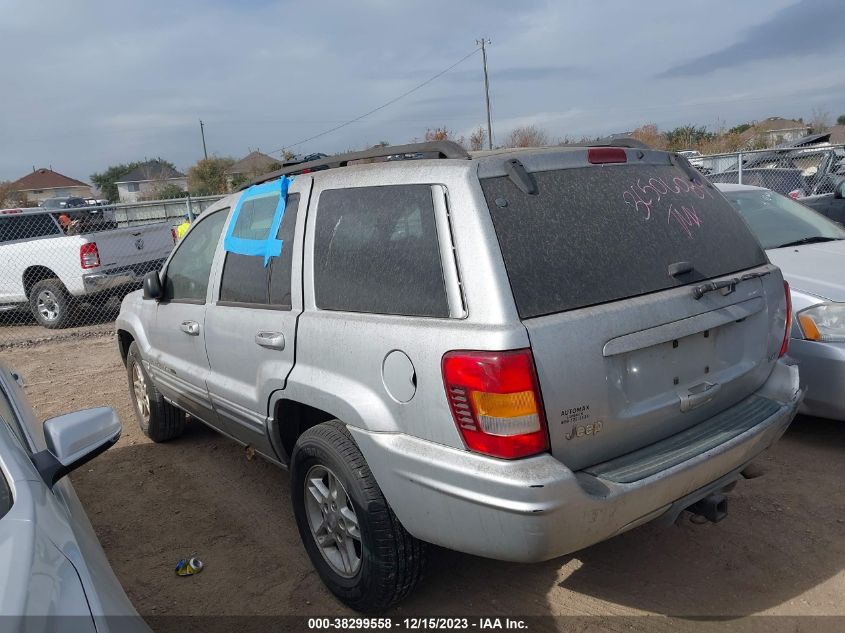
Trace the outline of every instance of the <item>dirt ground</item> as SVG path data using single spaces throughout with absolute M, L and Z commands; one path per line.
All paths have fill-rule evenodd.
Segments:
M 106 405 L 116 408 L 125 428 L 118 444 L 71 477 L 115 571 L 141 615 L 352 615 L 325 590 L 302 548 L 289 504 L 288 473 L 257 458 L 249 460 L 244 449 L 194 421 L 180 440 L 156 446 L 140 433 L 130 408 L 126 377 L 109 324 L 42 336 L 45 331 L 16 329 L 16 339 L 0 338 L 0 354 L 23 375 L 34 410 L 43 419 L 75 409 Z M 426 579 L 415 594 L 390 614 L 399 618 L 422 615 L 558 615 L 606 616 L 654 614 L 692 618 L 696 616 L 795 615 L 845 615 L 845 468 L 845 423 L 800 417 L 781 441 L 757 461 L 765 475 L 741 482 L 730 496 L 730 515 L 719 524 L 693 525 L 688 519 L 670 528 L 645 525 L 612 540 L 562 558 L 537 565 L 510 564 L 434 549 Z M 197 577 L 175 577 L 174 566 L 179 557 L 196 552 L 206 567 Z M 640 618 L 615 630 L 652 630 L 663 618 Z

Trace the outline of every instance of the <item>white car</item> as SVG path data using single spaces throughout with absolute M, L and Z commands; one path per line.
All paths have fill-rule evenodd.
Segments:
M 76 210 L 56 210 L 49 212 L 42 210 L 6 209 L 0 212 L 0 312 L 24 307 L 30 309 L 38 323 L 47 328 L 65 328 L 69 323 L 74 303 L 81 300 L 104 299 L 111 295 L 122 297 L 132 289 L 140 287 L 144 274 L 158 268 L 173 248 L 174 238 L 170 225 L 166 222 L 121 228 L 100 218 L 91 221 L 88 214 L 73 219 Z
M 3 631 L 66 631 L 100 633 L 111 631 L 150 633 L 149 629 L 137 613 L 116 578 L 66 474 L 81 466 L 113 445 L 121 434 L 121 424 L 111 408 L 88 409 L 50 419 L 42 425 L 27 404 L 17 375 L 0 362 L 0 619 Z
M 789 357 L 798 363 L 802 387 L 806 387 L 806 396 L 799 411 L 806 414 L 845 421 L 845 230 L 839 225 L 801 204 L 768 189 L 739 184 L 716 184 L 718 188 L 741 214 L 766 251 L 771 262 L 781 268 L 784 277 L 790 285 L 794 318 L 790 334 Z

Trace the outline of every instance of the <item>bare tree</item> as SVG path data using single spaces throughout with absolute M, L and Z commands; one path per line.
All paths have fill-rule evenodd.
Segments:
M 812 133 L 822 133 L 828 131 L 832 125 L 832 119 L 830 112 L 820 107 L 814 107 L 809 123 Z
M 474 151 L 478 151 L 483 149 L 484 143 L 487 137 L 487 133 L 483 127 L 480 126 L 472 132 L 469 137 L 469 141 L 470 149 Z
M 507 147 L 539 147 L 549 145 L 550 143 L 548 135 L 544 130 L 532 124 L 516 128 L 509 134 L 507 142 Z
M 431 128 L 427 128 L 425 132 L 424 139 L 425 142 L 431 142 L 449 140 L 454 142 L 462 146 L 466 147 L 466 139 L 462 136 L 460 137 L 456 137 L 454 132 L 448 129 L 445 125 L 441 127 Z

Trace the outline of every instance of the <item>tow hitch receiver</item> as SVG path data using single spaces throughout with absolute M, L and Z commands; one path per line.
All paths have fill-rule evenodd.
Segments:
M 702 499 L 686 509 L 694 515 L 702 517 L 713 523 L 717 523 L 726 517 L 728 512 L 727 499 L 724 495 L 718 494 L 712 494 Z

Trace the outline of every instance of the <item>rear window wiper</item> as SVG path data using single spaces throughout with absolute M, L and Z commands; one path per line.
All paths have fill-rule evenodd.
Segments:
M 709 282 L 698 285 L 693 288 L 693 295 L 696 300 L 700 299 L 706 294 L 710 292 L 720 290 L 724 296 L 735 291 L 737 284 L 749 280 L 762 277 L 768 275 L 771 271 L 760 272 L 747 273 L 739 277 L 715 282 Z
M 818 236 L 812 236 L 781 244 L 773 248 L 780 248 L 826 242 L 842 240 L 844 238 Z

